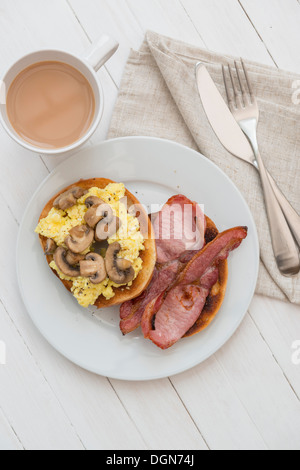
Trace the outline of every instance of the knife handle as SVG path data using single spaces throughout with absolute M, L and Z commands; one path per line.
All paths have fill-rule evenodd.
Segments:
M 288 201 L 277 185 L 275 181 L 272 176 L 268 173 L 269 180 L 276 197 L 280 205 L 289 226 L 300 248 L 300 217 Z

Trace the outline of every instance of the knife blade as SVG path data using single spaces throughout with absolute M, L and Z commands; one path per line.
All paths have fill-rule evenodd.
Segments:
M 221 143 L 229 153 L 251 164 L 258 170 L 258 167 L 250 144 L 247 138 L 237 123 L 211 77 L 204 63 L 200 62 L 196 64 L 196 79 L 199 93 L 204 110 L 213 130 Z M 269 179 L 275 194 L 292 232 L 299 246 L 300 246 L 300 217 L 283 194 L 270 174 L 268 173 Z
M 229 152 L 238 157 L 251 163 L 253 163 L 254 158 L 253 151 L 245 135 L 237 123 L 226 104 L 223 98 L 212 79 L 207 69 L 203 63 L 198 63 L 196 66 L 196 76 L 199 94 L 207 117 L 215 133 L 222 144 Z

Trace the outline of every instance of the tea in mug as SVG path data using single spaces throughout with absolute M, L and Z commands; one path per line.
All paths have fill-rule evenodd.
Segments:
M 9 87 L 6 99 L 7 114 L 13 128 L 22 139 L 35 146 L 47 149 L 54 149 L 66 147 L 79 140 L 86 134 L 93 121 L 95 110 L 95 98 L 91 85 L 81 72 L 66 63 L 53 61 L 44 61 L 32 65 L 20 72 Z

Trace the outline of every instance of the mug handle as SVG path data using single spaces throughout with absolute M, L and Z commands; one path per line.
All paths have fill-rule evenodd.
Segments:
M 107 35 L 103 35 L 94 42 L 91 45 L 84 53 L 84 58 L 94 69 L 97 72 L 117 50 L 119 46 L 119 43 Z

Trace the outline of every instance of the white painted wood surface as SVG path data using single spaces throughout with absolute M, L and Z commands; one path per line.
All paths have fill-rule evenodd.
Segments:
M 7 344 L 7 365 L 0 365 L 0 449 L 295 449 L 300 450 L 300 366 L 292 363 L 292 343 L 300 338 L 300 307 L 256 296 L 243 323 L 230 341 L 210 359 L 189 371 L 169 379 L 143 383 L 123 382 L 93 375 L 72 364 L 50 347 L 31 323 L 19 294 L 16 277 L 14 253 L 19 222 L 28 201 L 35 188 L 64 157 L 38 157 L 22 150 L 0 129 L 1 154 L 0 191 L 0 208 L 4 228 L 0 232 L 1 247 L 0 270 L 0 339 Z M 59 47 L 79 53 L 101 33 L 108 32 L 121 42 L 119 51 L 99 73 L 104 87 L 106 101 L 104 118 L 90 145 L 105 139 L 123 70 L 130 48 L 139 48 L 147 28 L 155 31 L 221 52 L 239 55 L 300 73 L 300 5 L 298 0 L 50 0 L 0 0 L 0 50 L 1 68 L 5 69 L 12 61 L 30 50 L 45 47 Z

